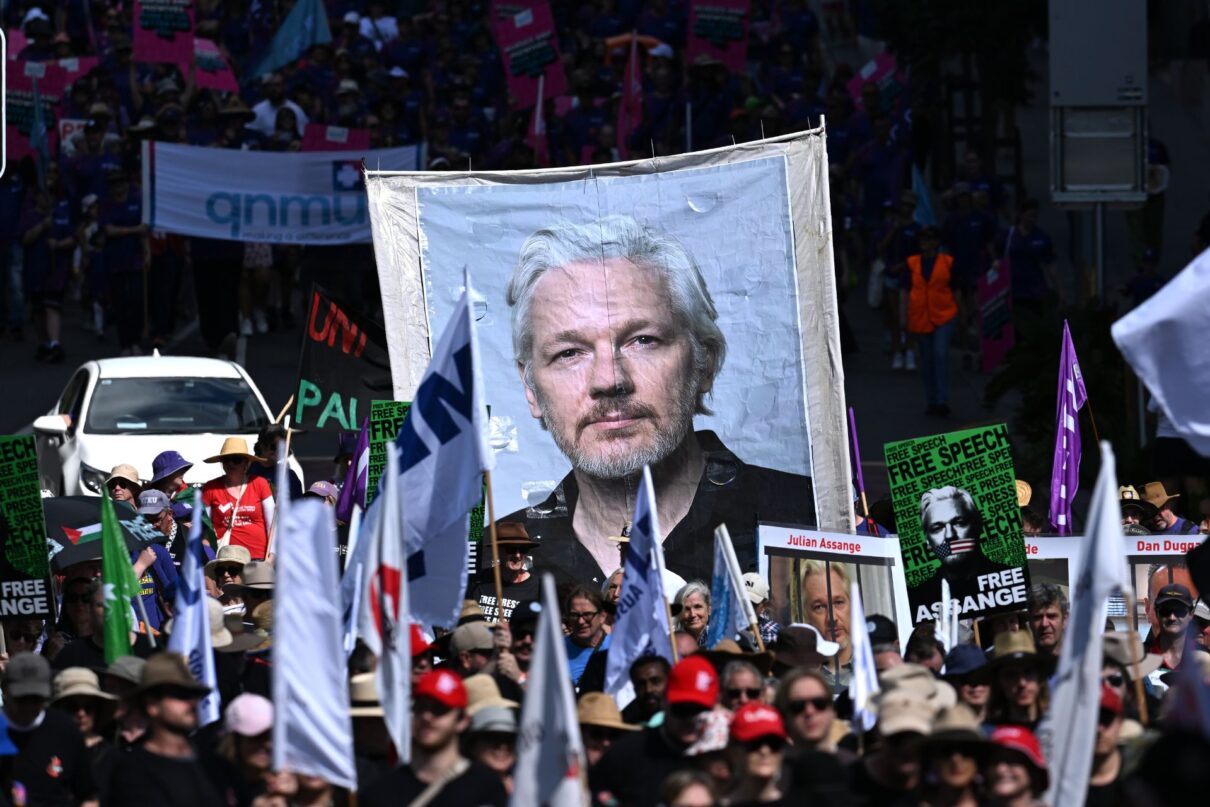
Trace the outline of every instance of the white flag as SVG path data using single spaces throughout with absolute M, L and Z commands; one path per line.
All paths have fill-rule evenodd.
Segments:
M 1129 590 L 1130 582 L 1119 512 L 1115 459 L 1109 443 L 1102 441 L 1100 471 L 1093 491 L 1084 540 L 1080 548 L 1079 574 L 1072 589 L 1071 606 L 1052 692 L 1050 718 L 1039 732 L 1053 774 L 1046 803 L 1082 807 L 1088 787 L 1100 704 L 1103 645 L 1102 640 L 1109 596 L 1118 589 Z
M 218 690 L 207 605 L 202 537 L 203 520 L 200 508 L 193 513 L 174 605 L 173 628 L 169 638 L 167 649 L 186 658 L 192 673 L 199 683 L 210 687 L 210 691 L 199 703 L 198 710 L 199 726 L 205 726 L 220 719 L 220 698 Z
M 273 748 L 274 768 L 318 776 L 335 785 L 353 790 L 356 783 L 346 661 L 342 648 L 341 604 L 332 596 L 338 584 L 334 510 L 321 500 L 307 499 L 292 503 L 278 523 L 281 534 L 278 544 L 274 601 L 274 618 L 272 691 L 274 704 Z
M 629 683 L 629 668 L 634 661 L 644 655 L 660 655 L 672 662 L 672 651 L 667 606 L 663 590 L 664 564 L 662 542 L 655 505 L 654 489 L 649 468 L 645 466 L 638 491 L 630 538 L 625 550 L 623 579 L 615 616 L 607 662 L 605 691 L 616 697 Z
M 542 580 L 542 608 L 538 621 L 517 742 L 517 759 L 514 771 L 514 789 L 509 803 L 518 807 L 537 805 L 553 807 L 584 807 L 588 804 L 585 757 L 565 650 L 565 644 L 553 577 L 544 573 Z
M 379 492 L 363 524 L 356 561 L 360 566 L 355 572 L 361 588 L 357 598 L 357 634 L 378 659 L 378 681 L 385 722 L 401 762 L 410 761 L 410 729 L 411 673 L 410 630 L 408 619 L 409 585 L 404 578 L 405 560 L 404 519 L 401 507 L 402 492 L 399 477 L 399 451 L 394 445 L 388 445 L 386 467 L 379 483 Z
M 723 523 L 714 530 L 715 548 L 711 587 L 711 609 L 705 646 L 710 649 L 725 639 L 734 639 L 737 635 L 756 624 L 755 614 L 747 595 L 747 589 L 743 581 L 728 530 Z
M 469 554 L 469 512 L 483 500 L 482 476 L 495 462 L 488 443 L 488 427 L 476 329 L 474 325 L 474 303 L 479 300 L 466 275 L 466 287 L 434 351 L 397 438 L 400 455 L 400 494 L 407 554 L 406 569 L 412 621 L 451 629 L 457 622 L 466 585 Z
M 849 694 L 854 710 L 854 723 L 859 725 L 864 732 L 873 728 L 876 720 L 876 713 L 871 702 L 872 697 L 880 690 L 860 590 L 855 580 L 851 585 L 850 612 L 850 635 L 853 669 L 849 685 Z
M 1163 413 L 1182 437 L 1202 455 L 1210 457 L 1210 409 L 1205 404 L 1210 398 L 1210 363 L 1205 360 L 1206 337 L 1210 330 L 1210 249 L 1200 255 L 1149 299 L 1114 323 L 1111 330 L 1113 338 L 1129 364 L 1151 393 Z

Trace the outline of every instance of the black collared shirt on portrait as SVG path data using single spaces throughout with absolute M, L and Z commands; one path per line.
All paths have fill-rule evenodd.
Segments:
M 756 529 L 758 521 L 806 526 L 816 524 L 810 477 L 747 464 L 730 451 L 712 431 L 698 431 L 696 436 L 707 463 L 688 513 L 669 534 L 663 545 L 667 568 L 687 580 L 710 581 L 713 567 L 713 533 L 718 524 L 727 524 L 742 572 L 756 570 Z M 568 474 L 542 504 L 512 513 L 501 521 L 523 522 L 529 535 L 541 543 L 533 552 L 535 570 L 552 572 L 558 581 L 601 585 L 613 569 L 601 570 L 592 554 L 576 539 L 572 524 L 579 489 L 573 472 Z

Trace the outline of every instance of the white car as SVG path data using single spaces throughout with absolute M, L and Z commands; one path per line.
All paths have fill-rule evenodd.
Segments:
M 242 367 L 229 360 L 157 355 L 142 357 L 104 359 L 86 362 L 74 373 L 51 411 L 33 422 L 42 488 L 56 495 L 99 495 L 112 467 L 123 462 L 134 465 L 144 482 L 152 477 L 152 459 L 162 451 L 175 450 L 194 466 L 184 476 L 188 484 L 201 484 L 223 473 L 219 464 L 203 464 L 203 460 L 218 453 L 226 436 L 244 437 L 251 450 L 262 427 L 273 419 L 261 393 Z M 302 470 L 292 456 L 289 465 L 302 480 Z

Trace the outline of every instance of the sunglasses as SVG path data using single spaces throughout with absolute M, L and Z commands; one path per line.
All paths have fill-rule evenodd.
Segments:
M 1183 619 L 1190 613 L 1190 609 L 1183 605 L 1176 605 L 1174 606 L 1167 606 L 1157 609 L 1160 616 L 1165 617 L 1173 616 L 1179 619 Z
M 747 752 L 752 753 L 757 752 L 767 747 L 774 752 L 781 752 L 784 748 L 786 744 L 785 740 L 774 735 L 770 736 L 760 737 L 744 742 L 743 745 Z
M 1117 713 L 1107 709 L 1100 709 L 1098 720 L 1100 726 L 1107 727 L 1111 725 L 1119 716 Z
M 242 565 L 234 564 L 235 565 L 219 566 L 215 567 L 215 578 L 226 577 L 238 577 L 242 571 Z
M 730 688 L 726 690 L 726 696 L 732 700 L 740 698 L 742 695 L 746 695 L 748 699 L 755 700 L 759 698 L 761 694 L 761 689 L 757 688 Z
M 18 642 L 35 642 L 40 635 L 40 632 L 36 633 L 17 630 L 13 630 L 8 633 L 10 640 Z
M 583 738 L 587 741 L 601 743 L 599 742 L 613 741 L 622 733 L 621 730 L 589 726 L 582 726 L 581 731 Z
M 696 703 L 680 703 L 670 705 L 668 708 L 669 713 L 680 719 L 690 719 L 695 717 L 708 709 Z
M 64 595 L 64 604 L 68 605 L 75 604 L 86 604 L 90 603 L 91 599 L 88 595 L 82 594 L 78 594 L 74 595 Z
M 567 615 L 566 620 L 572 624 L 582 621 L 591 622 L 601 611 L 590 611 L 588 612 L 569 612 Z
M 200 699 L 201 695 L 194 690 L 182 687 L 168 686 L 159 690 L 159 696 L 166 698 L 184 701 L 196 701 Z
M 248 459 L 240 457 L 236 457 L 234 458 L 225 458 L 221 461 L 223 466 L 234 465 L 242 465 L 248 463 Z
M 833 700 L 828 696 L 819 696 L 811 698 L 790 700 L 787 705 L 790 712 L 794 714 L 800 714 L 805 711 L 809 704 L 814 712 L 821 712 L 833 708 Z
M 1124 685 L 1125 679 L 1121 673 L 1110 673 L 1102 677 L 1102 682 L 1108 684 L 1113 687 L 1120 687 Z
M 74 713 L 81 710 L 89 712 L 95 712 L 97 704 L 90 699 L 84 698 L 72 698 L 60 702 L 60 706 L 69 713 Z

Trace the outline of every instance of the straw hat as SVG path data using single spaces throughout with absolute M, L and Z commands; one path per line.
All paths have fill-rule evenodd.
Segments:
M 354 675 L 350 680 L 350 716 L 355 717 L 383 717 L 384 713 L 378 693 L 376 673 L 372 672 L 367 672 Z
M 214 559 L 206 563 L 204 570 L 206 576 L 213 578 L 217 565 L 227 563 L 237 563 L 243 566 L 252 562 L 250 552 L 246 547 L 233 544 L 229 544 L 219 548 Z
M 580 726 L 589 726 L 626 731 L 638 731 L 642 727 L 626 723 L 623 718 L 613 698 L 602 692 L 593 692 L 582 695 L 577 704 L 577 718 Z
M 51 700 L 51 704 L 73 697 L 90 697 L 106 702 L 112 708 L 113 702 L 117 701 L 117 697 L 100 689 L 98 676 L 93 670 L 82 667 L 68 667 L 58 673 L 53 680 L 53 696 Z
M 250 453 L 246 439 L 239 437 L 229 437 L 224 440 L 219 453 L 203 461 L 207 463 L 219 463 L 229 457 L 241 457 L 262 464 L 266 464 L 265 460 Z
M 987 741 L 982 732 L 978 718 L 965 703 L 957 703 L 951 707 L 941 710 L 933 721 L 931 731 L 925 741 L 927 745 L 940 744 L 961 744 L 970 746 L 972 750 L 981 752 L 986 751 Z
M 142 488 L 137 469 L 133 465 L 124 463 L 114 466 L 105 482 L 107 488 L 115 480 L 123 480 L 131 483 L 140 493 Z
M 1016 661 L 1026 661 L 1035 665 L 1045 677 L 1051 672 L 1055 662 L 1054 658 L 1041 656 L 1037 653 L 1035 643 L 1031 634 L 1027 630 L 1000 632 L 995 638 L 989 670 L 994 670 L 1008 663 Z
M 1180 494 L 1168 494 L 1163 483 L 1158 482 L 1149 482 L 1144 485 L 1141 497 L 1158 510 L 1162 510 L 1170 502 L 1175 499 L 1180 497 Z
M 1032 487 L 1026 482 L 1022 480 L 1015 480 L 1015 484 L 1018 507 L 1024 507 L 1028 506 L 1032 498 Z
M 223 587 L 223 593 L 228 596 L 239 596 L 249 590 L 253 591 L 273 593 L 275 585 L 275 571 L 273 565 L 266 561 L 250 561 L 244 565 L 241 575 L 242 583 L 229 583 Z
M 1141 497 L 1134 486 L 1127 485 L 1119 487 L 1119 503 L 1121 511 L 1124 512 L 1128 509 L 1136 509 L 1140 512 L 1141 520 L 1149 520 L 1155 516 L 1158 511 L 1155 505 Z
M 697 651 L 694 655 L 702 656 L 711 662 L 720 673 L 722 668 L 731 661 L 744 661 L 753 664 L 763 675 L 768 675 L 773 664 L 773 654 L 768 651 L 756 653 L 745 653 L 738 643 L 731 639 L 724 639 L 710 649 Z
M 468 705 L 466 710 L 468 714 L 472 716 L 481 709 L 492 707 L 519 708 L 519 704 L 515 701 L 503 698 L 496 682 L 490 675 L 480 673 L 470 676 L 463 680 L 463 685 L 466 689 Z

